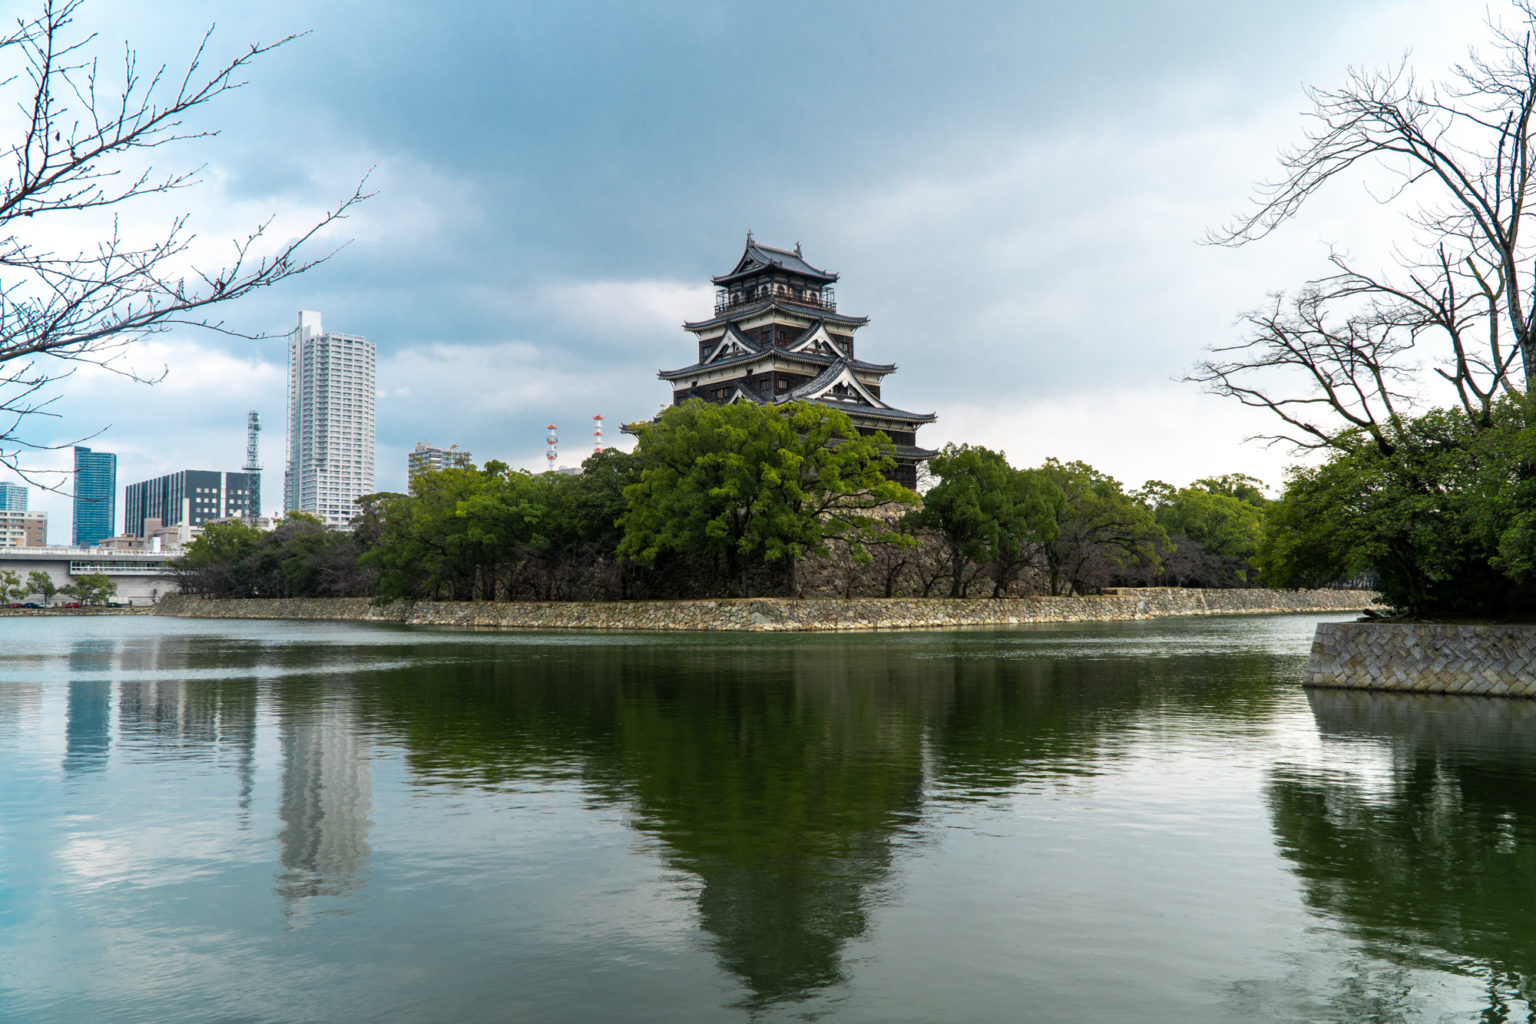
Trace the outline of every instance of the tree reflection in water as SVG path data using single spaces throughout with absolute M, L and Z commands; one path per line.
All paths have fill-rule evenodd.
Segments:
M 886 896 L 897 851 L 909 841 L 933 789 L 966 801 L 999 798 L 1021 783 L 1101 772 L 1118 759 L 1128 728 L 1154 706 L 1211 717 L 1262 720 L 1275 698 L 1261 659 L 1227 656 L 1236 681 L 1213 691 L 1182 661 L 963 658 L 941 644 L 915 649 L 876 640 L 786 640 L 782 644 L 715 642 L 522 647 L 509 659 L 465 658 L 455 663 L 381 673 L 354 693 L 359 712 L 380 735 L 398 736 L 417 777 L 449 784 L 497 787 L 522 780 L 577 779 L 597 801 L 627 808 L 634 828 L 656 839 L 665 861 L 699 879 L 698 916 L 718 962 L 748 989 L 740 1006 L 754 1010 L 805 999 L 844 980 L 844 947 L 867 932 L 872 911 Z
M 1506 1020 L 1520 1003 L 1531 1013 L 1536 975 L 1536 897 L 1536 704 L 1502 700 L 1316 690 L 1308 696 L 1328 753 L 1347 763 L 1373 751 L 1385 753 L 1386 776 L 1285 765 L 1273 769 L 1266 789 L 1277 844 L 1301 881 L 1306 903 L 1356 937 L 1369 955 L 1404 968 L 1432 967 L 1486 980 L 1486 1020 Z

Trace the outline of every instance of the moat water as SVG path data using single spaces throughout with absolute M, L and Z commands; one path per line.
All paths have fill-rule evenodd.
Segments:
M 1297 685 L 1317 616 L 1263 616 L 900 635 L 549 635 L 434 632 L 387 626 L 121 618 L 0 620 L 0 1022 L 689 1021 L 1497 1021 L 1528 1018 L 1536 997 L 1536 703 L 1305 692 Z

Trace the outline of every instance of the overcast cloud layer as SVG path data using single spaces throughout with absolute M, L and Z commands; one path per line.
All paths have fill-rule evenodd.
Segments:
M 1195 240 L 1243 206 L 1254 181 L 1272 175 L 1276 150 L 1301 134 L 1302 83 L 1336 84 L 1348 65 L 1388 65 L 1411 49 L 1414 64 L 1436 73 L 1484 36 L 1480 3 L 1301 0 L 1285 5 L 1108 2 L 1093 6 L 1011 2 L 730 5 L 710 3 L 459 3 L 431 12 L 406 2 L 224 4 L 93 0 L 81 14 L 111 54 L 130 39 L 144 62 L 183 63 L 212 20 L 214 56 L 297 31 L 308 32 L 255 67 L 249 86 L 208 114 L 220 134 L 180 153 L 182 163 L 207 163 L 202 187 L 140 217 L 186 208 L 211 246 L 275 214 L 277 231 L 296 229 L 368 174 L 376 196 L 329 240 L 352 242 L 327 265 L 226 311 L 231 328 L 287 332 L 300 308 L 322 311 L 326 328 L 365 335 L 378 345 L 378 489 L 403 490 L 406 450 L 421 440 L 540 470 L 545 423 L 561 425 L 562 463 L 575 464 L 591 449 L 591 415 L 603 413 L 613 443 L 620 423 L 650 416 L 670 398 L 655 370 L 685 364 L 694 348 L 679 324 L 712 310 L 709 280 L 738 258 L 746 231 L 840 272 L 839 309 L 869 316 L 860 354 L 901 365 L 884 392 L 896 405 L 940 415 L 919 437 L 929 447 L 960 440 L 1003 449 L 1017 466 L 1081 457 L 1132 486 L 1243 470 L 1278 485 L 1287 453 L 1240 443 L 1267 424 L 1177 381 L 1210 345 L 1232 340 L 1240 312 L 1320 271 L 1328 241 L 1361 246 L 1399 229 L 1356 187 L 1343 185 L 1279 235 L 1242 251 L 1200 247 Z M 281 499 L 286 345 L 188 333 L 162 336 L 132 354 L 135 367 L 170 371 L 153 389 L 94 371 L 70 379 L 51 419 L 29 423 L 30 440 L 61 444 L 106 427 L 91 445 L 119 453 L 119 487 L 180 468 L 235 470 L 243 463 L 245 409 L 262 412 L 266 506 Z M 49 509 L 51 542 L 69 540 L 69 500 L 33 491 L 33 507 Z M 35 467 L 67 466 L 66 452 L 39 454 Z

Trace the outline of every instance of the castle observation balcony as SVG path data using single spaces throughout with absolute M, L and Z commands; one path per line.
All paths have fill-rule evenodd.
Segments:
M 749 288 L 717 289 L 715 301 L 715 314 L 719 315 L 731 309 L 763 301 L 772 298 L 834 313 L 837 308 L 834 289 L 828 286 L 820 289 L 808 288 L 799 288 L 783 284 L 764 284 Z

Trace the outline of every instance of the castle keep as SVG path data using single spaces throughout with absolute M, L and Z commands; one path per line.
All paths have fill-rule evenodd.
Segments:
M 672 385 L 674 405 L 695 398 L 723 404 L 738 401 L 779 404 L 797 400 L 815 402 L 847 413 L 861 434 L 885 433 L 896 447 L 897 468 L 890 475 L 895 482 L 914 488 L 917 465 L 935 452 L 916 446 L 916 429 L 937 419 L 934 413 L 914 413 L 890 406 L 881 399 L 882 380 L 897 369 L 894 364 L 867 362 L 856 357 L 854 333 L 869 322 L 867 317 L 838 313 L 834 290 L 839 275 L 814 267 L 804 259 L 798 244 L 792 252 L 755 243 L 749 232 L 742 255 L 730 272 L 711 278 L 717 289 L 713 317 L 683 325 L 697 340 L 697 361 L 679 369 L 659 371 L 658 376 Z

